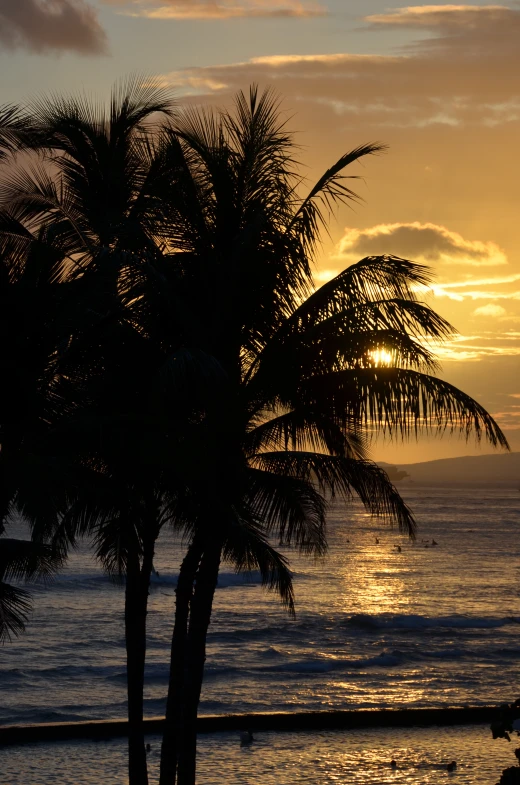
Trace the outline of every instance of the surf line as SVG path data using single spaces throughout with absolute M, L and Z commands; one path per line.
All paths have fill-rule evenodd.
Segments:
M 500 716 L 500 708 L 493 706 L 466 707 L 340 710 L 209 715 L 199 716 L 197 720 L 197 733 L 206 733 L 240 730 L 247 727 L 254 731 L 285 731 L 335 729 L 355 729 L 371 727 L 419 727 L 461 725 L 473 725 L 490 722 Z M 90 720 L 92 721 L 32 724 L 0 725 L 0 746 L 40 742 L 60 741 L 73 739 L 102 740 L 128 736 L 128 724 L 126 720 Z M 145 718 L 145 732 L 149 735 L 161 734 L 164 727 L 164 718 Z

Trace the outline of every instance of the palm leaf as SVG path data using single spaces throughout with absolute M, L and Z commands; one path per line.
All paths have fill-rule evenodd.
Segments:
M 405 436 L 424 430 L 460 432 L 469 438 L 473 432 L 478 442 L 484 435 L 493 446 L 499 446 L 509 449 L 506 438 L 497 424 L 484 408 L 473 399 L 452 385 L 436 377 L 413 370 L 381 367 L 372 369 L 359 369 L 345 370 L 314 377 L 303 382 L 295 397 L 310 406 L 320 408 L 334 418 L 344 418 L 345 422 Z
M 0 580 L 28 580 L 36 578 L 47 578 L 53 575 L 62 565 L 62 559 L 57 556 L 48 544 L 3 537 L 0 540 Z
M 287 559 L 272 547 L 263 533 L 262 527 L 255 520 L 241 516 L 233 518 L 228 524 L 222 552 L 224 559 L 232 563 L 238 573 L 256 570 L 260 572 L 263 586 L 270 591 L 274 591 L 278 593 L 284 606 L 294 617 L 294 593 L 291 573 L 289 569 Z
M 386 150 L 386 146 L 380 143 L 373 143 L 360 146 L 345 154 L 331 167 L 320 178 L 300 205 L 295 213 L 288 230 L 299 235 L 307 252 L 312 253 L 319 239 L 321 228 L 327 226 L 327 218 L 335 207 L 350 201 L 359 202 L 360 198 L 356 192 L 346 186 L 342 180 L 349 179 L 358 179 L 353 177 L 346 178 L 342 173 L 347 166 L 367 155 L 377 154 Z M 328 212 L 327 217 L 323 211 L 323 207 Z
M 25 632 L 25 626 L 32 607 L 29 592 L 0 581 L 0 645 Z
M 248 471 L 247 503 L 252 515 L 265 527 L 265 531 L 278 537 L 280 544 L 299 548 L 302 552 L 319 555 L 326 551 L 325 527 L 326 501 L 322 495 L 306 480 L 252 467 Z
M 0 161 L 5 160 L 9 152 L 16 151 L 24 141 L 32 133 L 32 126 L 30 120 L 20 108 L 12 105 L 5 105 L 0 108 Z
M 361 459 L 366 457 L 366 440 L 360 431 L 341 427 L 338 423 L 321 411 L 300 407 L 273 417 L 268 417 L 268 413 L 263 417 L 262 412 L 252 418 L 245 442 L 245 448 L 248 455 L 264 451 L 311 448 L 318 451 L 326 451 L 332 454 Z
M 333 499 L 338 495 L 345 500 L 349 500 L 356 494 L 372 515 L 381 517 L 398 526 L 399 531 L 407 533 L 411 538 L 415 536 L 416 523 L 411 512 L 383 470 L 373 462 L 310 452 L 296 451 L 263 452 L 251 459 L 252 465 L 268 472 L 296 478 L 307 483 L 315 483 L 321 494 Z

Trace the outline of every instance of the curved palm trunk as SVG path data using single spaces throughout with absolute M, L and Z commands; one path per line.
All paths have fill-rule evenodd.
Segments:
M 213 544 L 205 549 L 196 578 L 196 584 L 191 603 L 187 644 L 187 658 L 186 683 L 184 689 L 184 710 L 183 725 L 178 758 L 178 785 L 195 785 L 196 767 L 196 749 L 197 737 L 196 724 L 206 657 L 206 640 L 211 617 L 213 599 L 217 582 L 221 556 L 221 544 Z
M 172 637 L 169 680 L 164 730 L 161 753 L 160 776 L 160 785 L 175 785 L 177 768 L 178 742 L 183 727 L 183 708 L 182 701 L 183 687 L 186 677 L 185 673 L 187 662 L 186 652 L 189 610 L 195 578 L 202 554 L 202 550 L 196 539 L 190 546 L 181 565 L 176 591 L 175 623 Z
M 125 600 L 125 629 L 127 664 L 128 730 L 129 776 L 129 785 L 148 785 L 148 778 L 144 734 L 143 710 L 145 657 L 146 653 L 146 622 L 149 587 L 154 555 L 154 541 L 152 540 L 144 544 L 143 562 L 141 567 L 138 554 L 129 554 L 127 570 Z

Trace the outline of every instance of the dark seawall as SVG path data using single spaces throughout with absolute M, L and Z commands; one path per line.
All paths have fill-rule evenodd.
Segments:
M 416 727 L 464 725 L 487 723 L 499 717 L 500 711 L 497 707 L 478 707 L 340 711 L 286 712 L 216 715 L 203 715 L 198 718 L 197 727 L 199 733 L 209 733 L 223 731 L 266 730 L 293 731 L 297 730 L 352 729 L 383 727 Z M 127 720 L 94 720 L 90 721 L 67 723 L 52 723 L 33 725 L 0 725 L 0 745 L 18 744 L 76 739 L 104 739 L 127 736 Z M 150 735 L 161 734 L 164 726 L 164 718 L 145 719 L 145 732 Z

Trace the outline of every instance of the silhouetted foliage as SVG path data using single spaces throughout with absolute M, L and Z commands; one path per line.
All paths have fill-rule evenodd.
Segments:
M 2 519 L 7 524 L 15 511 L 29 522 L 40 569 L 58 566 L 79 537 L 88 536 L 106 571 L 125 580 L 125 614 L 130 732 L 129 785 L 147 785 L 147 772 L 142 723 L 147 600 L 156 539 L 165 524 L 183 531 L 187 545 L 178 580 L 165 731 L 161 763 L 161 785 L 193 785 L 195 779 L 196 719 L 204 669 L 206 638 L 220 563 L 229 561 L 237 571 L 259 569 L 264 587 L 276 591 L 289 612 L 294 614 L 294 593 L 288 559 L 274 544 L 321 556 L 326 550 L 325 516 L 330 500 L 358 496 L 371 514 L 383 517 L 413 537 L 415 520 L 385 472 L 369 459 L 368 445 L 372 432 L 405 437 L 427 429 L 458 431 L 506 448 L 506 440 L 495 422 L 477 402 L 436 376 L 437 366 L 427 341 L 449 338 L 454 329 L 419 299 L 430 278 L 425 267 L 393 256 L 366 257 L 317 290 L 313 281 L 313 255 L 334 208 L 358 198 L 344 174 L 345 166 L 384 149 L 379 143 L 360 146 L 340 158 L 303 198 L 294 145 L 273 92 L 238 94 L 233 111 L 175 110 L 161 87 L 132 80 L 116 89 L 108 111 L 80 99 L 46 99 L 23 111 L 7 109 L 0 116 L 0 141 L 6 154 L 23 149 L 24 161 L 7 169 L 0 187 L 1 353 L 8 379 L 0 400 L 2 497 Z M 23 589 L 0 596 L 4 614 L 17 607 L 18 619 L 6 622 L 6 629 L 19 633 L 29 606 Z M 0 557 L 0 581 L 18 569 L 8 546 Z M 18 578 L 35 574 L 21 561 Z M 386 366 L 376 360 L 382 349 L 391 359 Z
M 493 739 L 504 739 L 511 743 L 511 735 L 520 736 L 520 699 L 508 704 L 502 704 L 500 708 L 500 716 L 491 723 L 491 730 Z M 514 750 L 514 754 L 518 762 L 518 765 L 504 769 L 497 785 L 518 785 L 520 782 L 520 746 Z

